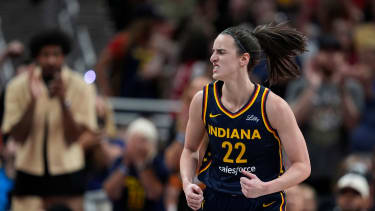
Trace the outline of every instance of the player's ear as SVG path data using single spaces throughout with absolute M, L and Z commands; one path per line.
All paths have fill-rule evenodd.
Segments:
M 248 65 L 250 58 L 250 54 L 248 53 L 244 53 L 243 55 L 242 53 L 240 60 L 240 64 L 241 66 L 245 66 Z

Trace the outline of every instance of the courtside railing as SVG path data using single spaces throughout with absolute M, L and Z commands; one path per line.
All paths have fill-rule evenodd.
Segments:
M 179 112 L 181 108 L 181 102 L 176 100 L 154 99 L 125 98 L 116 98 L 112 97 L 108 99 L 112 105 L 115 115 L 115 121 L 118 126 L 126 126 L 133 120 L 139 117 L 143 116 L 148 118 L 154 122 L 159 131 L 161 141 L 163 142 L 169 139 L 170 134 L 170 130 L 173 124 L 173 119 L 175 114 Z

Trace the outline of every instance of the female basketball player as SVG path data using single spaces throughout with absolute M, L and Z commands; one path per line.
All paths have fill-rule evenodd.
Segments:
M 309 176 L 311 171 L 309 158 L 304 138 L 297 124 L 293 113 L 286 102 L 267 88 L 251 82 L 248 71 L 251 71 L 263 55 L 267 56 L 270 84 L 298 75 L 298 68 L 294 62 L 294 57 L 305 50 L 305 37 L 299 32 L 289 28 L 284 24 L 277 25 L 265 25 L 259 26 L 252 31 L 248 27 L 242 26 L 231 27 L 220 33 L 214 41 L 212 55 L 210 59 L 213 65 L 213 77 L 215 81 L 207 85 L 194 96 L 190 108 L 184 148 L 181 158 L 180 165 L 183 187 L 188 204 L 192 209 L 213 210 L 285 210 L 285 197 L 284 190 L 303 181 Z M 204 133 L 208 133 L 209 141 L 205 160 L 198 177 L 206 186 L 204 193 L 200 187 L 193 183 L 198 161 L 198 151 Z M 284 150 L 290 164 L 285 172 L 282 151 Z

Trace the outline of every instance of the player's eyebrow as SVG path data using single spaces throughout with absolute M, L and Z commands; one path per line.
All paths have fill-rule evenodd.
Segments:
M 226 49 L 221 49 L 223 48 L 214 49 L 213 47 L 212 51 L 214 52 L 215 51 L 222 52 L 220 53 L 225 52 L 226 52 Z

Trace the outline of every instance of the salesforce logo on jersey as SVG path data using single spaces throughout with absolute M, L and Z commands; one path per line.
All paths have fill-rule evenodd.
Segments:
M 256 171 L 256 167 L 254 166 L 244 167 L 240 167 L 238 166 L 233 168 L 226 166 L 219 166 L 219 170 L 222 172 L 229 174 L 231 174 L 236 175 L 242 171 L 242 170 L 247 171 L 251 173 L 254 173 Z

